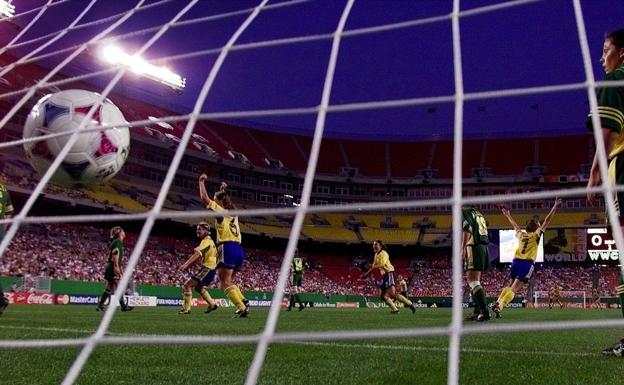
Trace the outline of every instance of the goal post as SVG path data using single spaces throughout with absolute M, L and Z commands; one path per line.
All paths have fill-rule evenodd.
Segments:
M 561 290 L 559 300 L 564 304 L 564 307 L 588 308 L 587 299 L 587 292 L 582 290 Z M 533 307 L 537 308 L 540 307 L 548 307 L 549 301 L 549 292 L 536 290 L 533 295 Z

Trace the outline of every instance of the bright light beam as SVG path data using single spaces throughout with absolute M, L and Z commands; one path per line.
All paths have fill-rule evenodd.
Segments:
M 4 16 L 9 18 L 15 15 L 15 6 L 7 1 L 3 0 L 0 0 L 0 15 Z
M 113 45 L 107 45 L 101 51 L 101 58 L 105 61 L 112 64 L 121 64 L 129 67 L 130 70 L 138 74 L 159 82 L 172 88 L 178 92 L 182 92 L 186 84 L 186 79 L 164 67 L 159 67 L 149 63 L 143 58 L 125 53 L 120 47 Z

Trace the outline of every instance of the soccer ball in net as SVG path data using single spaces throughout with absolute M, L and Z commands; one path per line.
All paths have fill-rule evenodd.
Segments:
M 50 181 L 64 187 L 78 187 L 104 183 L 114 177 L 124 164 L 129 154 L 130 138 L 128 124 L 119 108 L 106 98 L 95 112 L 85 128 L 101 125 L 111 127 L 104 130 L 81 132 L 76 141 Z M 57 156 L 62 150 L 91 108 L 98 100 L 99 94 L 84 90 L 66 90 L 44 96 L 39 100 L 28 115 L 23 132 L 23 138 L 31 138 L 54 133 L 69 133 L 48 139 L 24 143 L 25 153 L 32 166 L 39 174 L 43 175 Z

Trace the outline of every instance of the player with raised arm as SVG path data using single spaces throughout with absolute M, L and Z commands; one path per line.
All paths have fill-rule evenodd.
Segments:
M 241 317 L 247 317 L 249 313 L 248 303 L 239 288 L 234 282 L 235 274 L 242 268 L 244 261 L 244 255 L 241 243 L 241 235 L 238 217 L 229 216 L 226 211 L 235 209 L 230 197 L 226 190 L 227 186 L 223 181 L 219 190 L 214 195 L 214 199 L 210 199 L 205 187 L 206 175 L 202 174 L 199 178 L 199 190 L 200 198 L 209 209 L 221 215 L 215 218 L 215 224 L 217 235 L 217 250 L 218 254 L 217 271 L 221 288 L 236 307 L 236 316 Z
M 205 288 L 211 284 L 216 274 L 217 251 L 214 243 L 210 236 L 210 226 L 206 223 L 199 223 L 196 228 L 197 237 L 201 240 L 199 245 L 194 249 L 194 253 L 181 265 L 180 270 L 185 271 L 194 265 L 198 260 L 202 260 L 202 267 L 184 283 L 183 290 L 183 306 L 178 314 L 190 314 L 191 310 L 192 296 L 192 291 L 194 288 L 208 304 L 208 308 L 204 313 L 209 313 L 217 309 L 217 305 Z
M 304 310 L 305 306 L 301 300 L 299 295 L 302 291 L 303 278 L 304 264 L 303 258 L 299 256 L 298 250 L 295 250 L 295 255 L 293 259 L 291 273 L 292 271 L 292 283 L 290 288 L 290 292 L 289 305 L 286 311 L 291 311 L 294 305 L 295 301 L 299 304 L 299 309 L 300 311 Z
M 501 318 L 501 313 L 505 306 L 511 302 L 517 293 L 529 280 L 534 270 L 534 264 L 537 257 L 539 243 L 543 234 L 553 217 L 557 209 L 561 204 L 561 199 L 556 198 L 554 204 L 542 223 L 533 219 L 528 221 L 524 230 L 521 229 L 507 208 L 501 208 L 503 214 L 508 220 L 516 232 L 516 237 L 519 241 L 510 270 L 509 280 L 507 284 L 502 290 L 492 309 L 497 318 Z
M 379 295 L 380 299 L 386 303 L 390 308 L 392 314 L 398 314 L 399 310 L 395 305 L 393 300 L 398 300 L 406 306 L 410 308 L 414 314 L 416 309 L 413 303 L 408 299 L 396 292 L 395 285 L 396 285 L 395 278 L 394 268 L 390 261 L 385 244 L 380 240 L 376 240 L 373 245 L 373 249 L 375 253 L 373 264 L 360 278 L 364 279 L 369 276 L 374 270 L 378 269 L 381 275 L 381 280 L 379 284 L 380 293 Z
M 474 313 L 466 319 L 481 322 L 489 320 L 491 318 L 488 310 L 486 293 L 480 282 L 482 273 L 490 269 L 490 261 L 488 247 L 489 240 L 488 236 L 487 223 L 483 215 L 474 207 L 467 207 L 462 210 L 463 226 L 462 249 L 467 281 L 470 288 L 470 293 L 475 304 Z
M 124 247 L 123 242 L 126 236 L 126 234 L 120 226 L 115 226 L 110 231 L 110 238 L 111 240 L 104 277 L 106 281 L 106 287 L 100 298 L 99 302 L 96 308 L 97 311 L 104 311 L 104 304 L 105 304 L 117 287 L 122 274 L 122 262 L 124 251 Z M 122 311 L 130 311 L 134 309 L 126 303 L 122 295 L 119 301 Z
M 5 219 L 11 217 L 14 210 L 11 200 L 10 195 L 4 184 L 0 183 L 0 219 Z M 0 315 L 2 315 L 9 304 L 9 300 L 5 298 L 2 286 L 0 285 Z M 4 236 L 5 228 L 8 227 L 5 223 L 0 226 L 0 243 Z

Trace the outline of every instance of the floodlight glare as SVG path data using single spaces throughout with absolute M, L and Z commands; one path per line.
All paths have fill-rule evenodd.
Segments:
M 4 16 L 9 18 L 15 15 L 15 6 L 7 1 L 3 0 L 0 0 L 0 15 Z
M 149 63 L 140 57 L 126 54 L 120 47 L 113 45 L 106 45 L 101 51 L 101 58 L 105 61 L 111 64 L 121 64 L 129 67 L 131 71 L 159 82 L 168 86 L 179 92 L 185 89 L 186 79 L 164 67 L 159 67 Z

